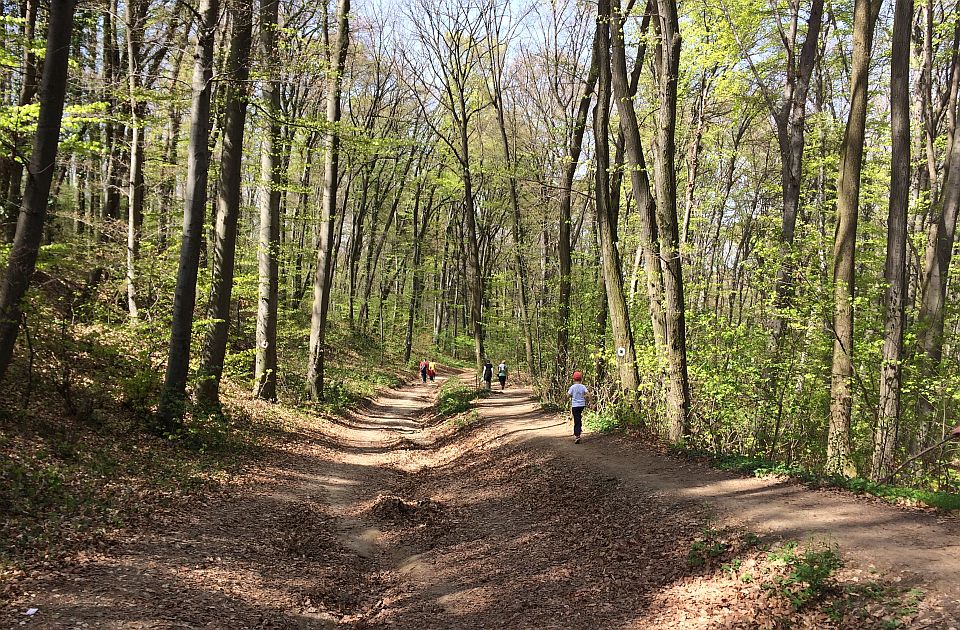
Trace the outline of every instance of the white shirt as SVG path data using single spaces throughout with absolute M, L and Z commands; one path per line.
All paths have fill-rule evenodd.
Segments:
M 586 407 L 586 396 L 588 389 L 581 383 L 574 383 L 568 390 L 568 396 L 572 397 L 572 407 Z

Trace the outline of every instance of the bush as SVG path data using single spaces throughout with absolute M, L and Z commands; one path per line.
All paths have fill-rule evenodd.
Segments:
M 458 380 L 451 378 L 446 381 L 440 388 L 438 392 L 437 405 L 437 409 L 440 415 L 445 417 L 455 415 L 467 411 L 470 407 L 471 403 L 476 397 L 476 391 L 468 387 Z

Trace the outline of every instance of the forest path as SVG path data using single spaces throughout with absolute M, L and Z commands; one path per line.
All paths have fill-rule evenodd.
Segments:
M 559 422 L 556 414 L 544 413 L 531 390 L 517 387 L 478 402 L 480 413 L 502 437 L 532 449 L 554 449 L 566 458 L 613 475 L 627 488 L 658 494 L 709 507 L 718 523 L 745 528 L 760 535 L 839 545 L 842 556 L 863 568 L 873 568 L 882 573 L 898 575 L 902 580 L 934 589 L 954 601 L 960 601 L 960 521 L 957 517 L 897 507 L 875 498 L 830 489 L 816 490 L 786 479 L 748 477 L 714 469 L 698 462 L 661 455 L 616 436 L 586 433 L 579 445 L 572 440 L 572 419 Z
M 261 466 L 240 483 L 187 501 L 118 536 L 112 545 L 75 559 L 71 566 L 40 575 L 0 619 L 11 627 L 58 628 L 417 628 L 757 628 L 795 614 L 789 609 L 772 610 L 760 584 L 731 579 L 718 563 L 693 567 L 687 555 L 706 527 L 742 526 L 771 542 L 784 538 L 835 542 L 852 566 L 843 570 L 845 582 L 880 579 L 870 568 L 930 592 L 920 611 L 908 614 L 908 627 L 955 627 L 959 560 L 956 553 L 957 522 L 832 492 L 817 492 L 789 483 L 732 476 L 700 465 L 654 454 L 616 437 L 586 434 L 583 444 L 573 445 L 569 421 L 542 411 L 529 388 L 509 386 L 477 401 L 478 418 L 468 413 L 459 422 L 432 424 L 430 410 L 443 377 L 436 383 L 414 384 L 384 393 L 365 408 L 343 418 L 299 423 L 294 442 L 268 452 Z M 831 627 L 823 613 L 809 610 L 796 617 L 795 627 Z M 749 560 L 749 552 L 731 539 L 724 561 Z M 890 616 L 838 625 L 842 627 L 884 627 Z M 32 618 L 22 615 L 27 608 L 40 609 Z

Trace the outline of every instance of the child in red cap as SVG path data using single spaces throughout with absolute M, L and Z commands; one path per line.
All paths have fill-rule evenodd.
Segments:
M 576 371 L 572 374 L 574 383 L 568 390 L 568 397 L 572 399 L 571 408 L 574 421 L 574 429 L 575 443 L 580 443 L 582 426 L 582 417 L 583 411 L 586 405 L 586 399 L 588 392 L 587 388 L 582 383 L 582 372 Z

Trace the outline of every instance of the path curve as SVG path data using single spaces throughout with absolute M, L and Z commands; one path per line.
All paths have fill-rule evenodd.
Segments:
M 556 450 L 565 457 L 607 472 L 628 486 L 710 506 L 723 523 L 782 538 L 838 544 L 843 557 L 865 569 L 873 568 L 908 583 L 930 588 L 947 604 L 960 603 L 960 522 L 956 517 L 893 506 L 876 499 L 833 490 L 814 490 L 785 479 L 747 477 L 714 469 L 700 463 L 666 456 L 648 450 L 619 436 L 585 433 L 581 444 L 572 443 L 572 423 L 562 415 L 544 412 L 531 389 L 518 386 L 477 402 L 481 415 L 500 430 L 500 439 L 521 443 L 532 449 Z

